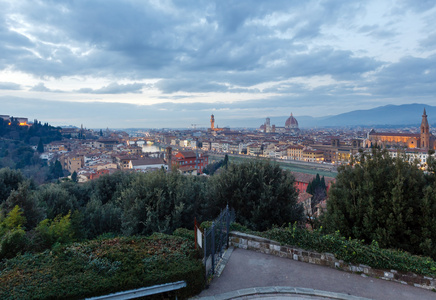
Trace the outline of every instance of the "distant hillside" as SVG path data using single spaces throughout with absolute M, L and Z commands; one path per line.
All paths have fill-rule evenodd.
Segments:
M 364 126 L 387 125 L 414 125 L 419 126 L 421 122 L 421 118 L 424 108 L 426 109 L 428 117 L 429 123 L 436 123 L 436 106 L 433 106 L 421 104 L 407 104 L 405 105 L 388 105 L 366 110 L 359 110 L 328 117 L 322 120 L 316 120 L 315 123 L 318 126 L 347 126 L 360 125 Z
M 328 116 L 315 118 L 310 116 L 295 116 L 299 124 L 300 128 L 340 126 L 366 126 L 370 127 L 385 126 L 402 126 L 404 125 L 419 126 L 421 122 L 421 118 L 424 107 L 427 113 L 429 122 L 432 127 L 436 127 L 436 106 L 432 106 L 424 104 L 406 104 L 404 105 L 388 105 L 366 110 L 358 110 L 332 116 Z M 254 118 L 234 120 L 226 119 L 220 120 L 225 124 L 231 124 L 231 127 L 246 127 L 257 128 L 265 122 L 265 118 Z M 288 116 L 270 117 L 271 124 L 279 127 L 283 127 Z

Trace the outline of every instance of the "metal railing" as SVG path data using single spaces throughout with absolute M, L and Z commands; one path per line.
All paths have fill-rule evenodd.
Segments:
M 107 295 L 89 298 L 86 298 L 86 300 L 122 300 L 133 299 L 162 293 L 166 292 L 173 291 L 183 288 L 187 286 L 185 280 L 176 282 L 158 285 L 126 291 L 111 294 Z M 177 295 L 176 298 L 177 300 Z
M 213 222 L 210 228 L 205 229 L 203 236 L 203 244 L 204 258 L 203 262 L 205 266 L 206 272 L 206 278 L 215 273 L 218 261 L 222 258 L 223 252 L 224 247 L 228 248 L 229 244 L 229 236 L 230 224 L 234 219 L 234 213 L 231 212 L 227 206 Z

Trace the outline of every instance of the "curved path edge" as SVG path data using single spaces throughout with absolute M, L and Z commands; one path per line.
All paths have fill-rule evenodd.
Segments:
M 293 287 L 279 286 L 273 286 L 269 287 L 257 287 L 244 289 L 228 292 L 221 294 L 212 296 L 202 297 L 194 297 L 190 299 L 203 300 L 222 300 L 235 299 L 243 297 L 256 296 L 281 296 L 279 295 L 294 297 L 299 295 L 321 297 L 328 299 L 356 300 L 371 300 L 368 298 L 358 297 L 356 296 L 340 293 L 331 292 L 306 288 Z

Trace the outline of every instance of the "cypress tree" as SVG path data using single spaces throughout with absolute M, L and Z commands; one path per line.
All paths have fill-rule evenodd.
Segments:
M 37 150 L 39 153 L 43 153 L 44 151 L 44 146 L 42 142 L 42 139 L 39 139 L 39 144 L 38 142 Z

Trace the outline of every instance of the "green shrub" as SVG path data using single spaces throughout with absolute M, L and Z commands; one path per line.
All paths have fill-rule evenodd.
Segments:
M 56 299 L 60 298 L 79 299 L 160 284 L 183 280 L 187 281 L 187 287 L 177 291 L 178 297 L 183 299 L 199 294 L 205 285 L 204 268 L 201 261 L 194 259 L 195 253 L 191 243 L 184 238 L 160 234 L 155 234 L 149 237 L 122 237 L 93 240 L 81 243 L 74 243 L 67 245 L 56 244 L 51 250 L 38 254 L 25 254 L 0 263 L 0 299 Z
M 19 228 L 17 229 L 12 229 L 8 231 L 1 237 L 0 244 L 0 259 L 7 258 L 11 258 L 17 255 L 18 253 L 23 252 L 27 244 L 27 240 L 25 231 Z
M 177 228 L 173 233 L 174 237 L 175 236 L 186 238 L 191 241 L 194 242 L 195 240 L 195 234 L 194 230 L 190 230 L 185 228 Z
M 70 220 L 71 212 L 64 216 L 59 215 L 53 220 L 45 219 L 39 223 L 35 230 L 39 236 L 42 242 L 41 242 L 44 248 L 50 248 L 53 244 L 58 243 L 68 243 L 73 241 L 74 231 L 71 225 L 71 218 Z

